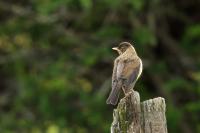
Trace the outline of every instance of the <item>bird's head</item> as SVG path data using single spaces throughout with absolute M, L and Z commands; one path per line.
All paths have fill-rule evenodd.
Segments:
M 132 48 L 135 52 L 134 47 L 129 43 L 127 42 L 123 42 L 119 44 L 118 47 L 116 47 L 112 48 L 112 49 L 117 51 L 120 55 L 124 53 L 127 49 Z

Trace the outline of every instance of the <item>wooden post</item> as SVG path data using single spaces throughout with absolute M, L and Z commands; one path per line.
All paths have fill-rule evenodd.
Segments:
M 167 127 L 165 114 L 166 108 L 165 102 L 164 98 L 159 97 L 145 101 L 141 103 L 140 102 L 140 98 L 139 93 L 135 91 L 131 91 L 127 96 L 120 100 L 120 101 L 116 109 L 114 109 L 113 116 L 113 122 L 111 126 L 111 133 L 167 133 Z

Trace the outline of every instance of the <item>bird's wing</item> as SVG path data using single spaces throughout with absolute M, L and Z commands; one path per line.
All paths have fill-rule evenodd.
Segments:
M 136 81 L 140 73 L 140 69 L 142 68 L 140 68 L 142 64 L 141 65 L 140 59 L 135 59 L 131 60 L 127 60 L 120 62 L 119 63 L 117 69 L 117 77 L 116 75 L 118 82 L 119 80 L 123 80 L 126 82 L 123 82 L 123 85 L 128 87 L 130 85 L 135 81 Z

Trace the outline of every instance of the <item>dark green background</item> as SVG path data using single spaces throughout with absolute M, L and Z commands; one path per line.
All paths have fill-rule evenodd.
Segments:
M 132 43 L 136 49 L 144 64 L 144 70 L 142 75 L 135 88 L 140 93 L 142 101 L 160 96 L 166 98 L 167 110 L 168 133 L 200 133 L 200 36 L 200 2 L 197 0 L 154 0 L 150 1 L 146 0 L 1 0 L 0 3 L 0 133 L 108 133 L 112 120 L 112 112 L 114 107 L 105 103 L 107 97 L 110 89 L 113 61 L 117 54 L 111 48 L 123 41 L 128 41 Z

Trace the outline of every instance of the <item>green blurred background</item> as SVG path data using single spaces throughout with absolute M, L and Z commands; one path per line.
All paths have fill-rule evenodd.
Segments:
M 141 78 L 136 85 L 135 89 L 140 92 L 141 99 L 145 100 L 156 97 L 161 96 L 166 99 L 168 129 L 169 133 L 200 133 L 200 19 L 200 1 L 196 0 L 153 0 L 151 1 L 143 0 L 39 0 L 1 0 L 0 3 L 0 133 L 108 133 L 112 120 L 112 112 L 114 107 L 105 103 L 106 99 L 111 88 L 111 77 L 114 58 L 118 55 L 111 48 L 123 41 L 128 41 L 133 44 L 144 63 L 144 70 Z

